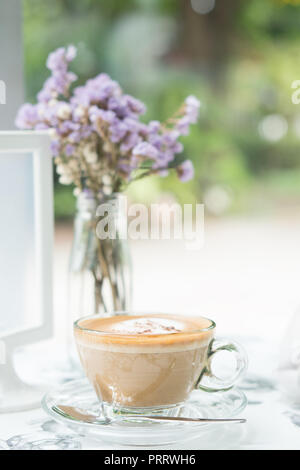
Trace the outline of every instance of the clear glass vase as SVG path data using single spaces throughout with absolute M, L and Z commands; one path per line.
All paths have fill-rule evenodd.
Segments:
M 82 192 L 77 199 L 77 211 L 74 223 L 74 236 L 69 266 L 68 311 L 69 316 L 68 327 L 69 346 L 73 349 L 73 322 L 83 316 L 97 314 L 106 315 L 115 312 L 129 309 L 131 300 L 131 263 L 126 230 L 127 223 L 125 211 L 121 202 L 122 196 L 117 193 L 99 200 L 89 194 Z M 107 231 L 103 230 L 105 226 Z

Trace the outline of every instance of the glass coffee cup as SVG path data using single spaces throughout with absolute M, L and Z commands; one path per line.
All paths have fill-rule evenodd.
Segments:
M 148 314 L 132 314 L 124 312 L 119 312 L 107 317 L 92 316 L 79 319 L 74 326 L 75 339 L 81 363 L 86 374 L 94 388 L 100 401 L 118 411 L 130 413 L 147 414 L 178 406 L 188 398 L 193 390 L 198 389 L 208 392 L 225 391 L 233 387 L 241 377 L 247 368 L 247 357 L 242 347 L 233 341 L 215 338 L 216 323 L 204 317 L 187 317 L 182 315 Z M 235 358 L 235 367 L 230 377 L 220 378 L 212 373 L 212 364 L 214 358 L 219 351 L 229 351 Z

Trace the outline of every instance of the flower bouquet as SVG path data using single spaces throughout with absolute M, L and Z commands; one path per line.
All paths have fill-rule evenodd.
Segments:
M 127 256 L 123 241 L 117 235 L 115 240 L 98 238 L 95 231 L 97 223 L 96 207 L 104 201 L 114 202 L 119 194 L 132 182 L 150 175 L 167 176 L 170 170 L 174 169 L 183 183 L 193 177 L 194 171 L 192 161 L 180 158 L 184 147 L 178 138 L 188 134 L 190 125 L 197 122 L 200 103 L 194 96 L 189 96 L 174 116 L 162 123 L 158 121 L 142 122 L 141 117 L 146 111 L 145 105 L 137 99 L 123 92 L 119 84 L 103 73 L 87 81 L 84 86 L 73 87 L 73 82 L 78 78 L 69 69 L 69 64 L 76 58 L 76 47 L 70 46 L 66 48 L 60 48 L 50 54 L 47 61 L 47 66 L 51 74 L 38 94 L 36 104 L 25 104 L 20 108 L 16 120 L 17 127 L 23 129 L 50 129 L 52 138 L 51 147 L 60 183 L 74 186 L 74 193 L 78 200 L 78 211 L 75 221 L 75 233 L 70 267 L 72 276 L 76 278 L 75 286 L 69 294 L 72 313 L 74 317 L 90 314 L 128 309 L 130 276 L 125 269 Z M 120 221 L 120 214 L 115 215 L 116 226 Z

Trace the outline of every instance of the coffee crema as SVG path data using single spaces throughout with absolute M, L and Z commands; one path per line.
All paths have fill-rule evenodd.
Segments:
M 128 352 L 135 352 L 135 344 L 141 353 L 144 347 L 146 352 L 151 349 L 155 350 L 160 348 L 177 350 L 180 346 L 189 349 L 194 347 L 194 343 L 210 341 L 212 333 L 212 322 L 205 318 L 189 317 L 185 317 L 177 315 L 156 315 L 139 315 L 135 316 L 125 315 L 119 315 L 114 317 L 104 318 L 97 317 L 84 319 L 78 324 L 79 328 L 75 331 L 77 342 L 83 343 L 90 346 L 107 349 L 105 348 L 118 350 L 120 345 L 122 351 L 128 344 Z
M 176 315 L 150 315 L 122 315 L 106 318 L 93 317 L 81 320 L 75 328 L 75 337 L 81 362 L 88 377 L 95 389 L 100 399 L 117 407 L 136 408 L 151 408 L 178 404 L 185 400 L 196 384 L 206 363 L 207 351 L 214 334 L 214 324 L 208 319 L 196 317 L 187 317 Z

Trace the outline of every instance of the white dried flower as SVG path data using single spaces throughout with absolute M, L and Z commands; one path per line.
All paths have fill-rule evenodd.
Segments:
M 103 175 L 103 183 L 106 185 L 110 185 L 111 183 L 111 177 L 108 175 Z
M 69 165 L 62 164 L 61 166 L 61 164 L 57 166 L 57 173 L 62 176 L 70 177 L 72 176 L 72 172 L 70 167 L 69 166 Z
M 58 164 L 56 168 L 57 174 L 62 175 L 65 173 L 65 166 L 60 164 Z
M 69 104 L 65 103 L 59 107 L 59 108 L 57 112 L 57 117 L 60 119 L 64 120 L 68 119 L 71 115 L 71 107 Z
M 111 192 L 111 186 L 104 186 L 102 191 L 104 191 L 102 192 L 106 195 L 109 195 Z
M 74 111 L 74 117 L 80 119 L 83 117 L 84 117 L 85 113 L 85 108 L 83 106 L 79 105 L 79 107 L 78 105 Z
M 74 187 L 73 194 L 75 197 L 76 197 L 80 195 L 81 191 L 77 186 L 75 189 Z
M 86 158 L 87 162 L 93 164 L 97 162 L 98 158 L 98 156 L 96 152 L 92 153 L 90 153 Z
M 59 182 L 64 185 L 68 185 L 72 183 L 73 181 L 72 177 L 67 175 L 62 175 L 61 177 L 60 175 Z
M 77 161 L 73 159 L 74 160 L 70 160 L 68 163 L 68 167 L 72 170 L 77 170 L 78 168 L 78 163 Z
M 53 107 L 57 104 L 57 100 L 55 99 L 51 99 L 50 101 L 49 99 L 48 105 L 49 107 Z
M 52 139 L 58 138 L 57 137 L 58 135 L 55 128 L 50 128 L 49 130 L 49 134 Z
M 89 145 L 86 145 L 83 149 L 83 154 L 87 162 L 93 164 L 91 163 L 96 163 L 98 159 L 98 156 L 93 146 Z

